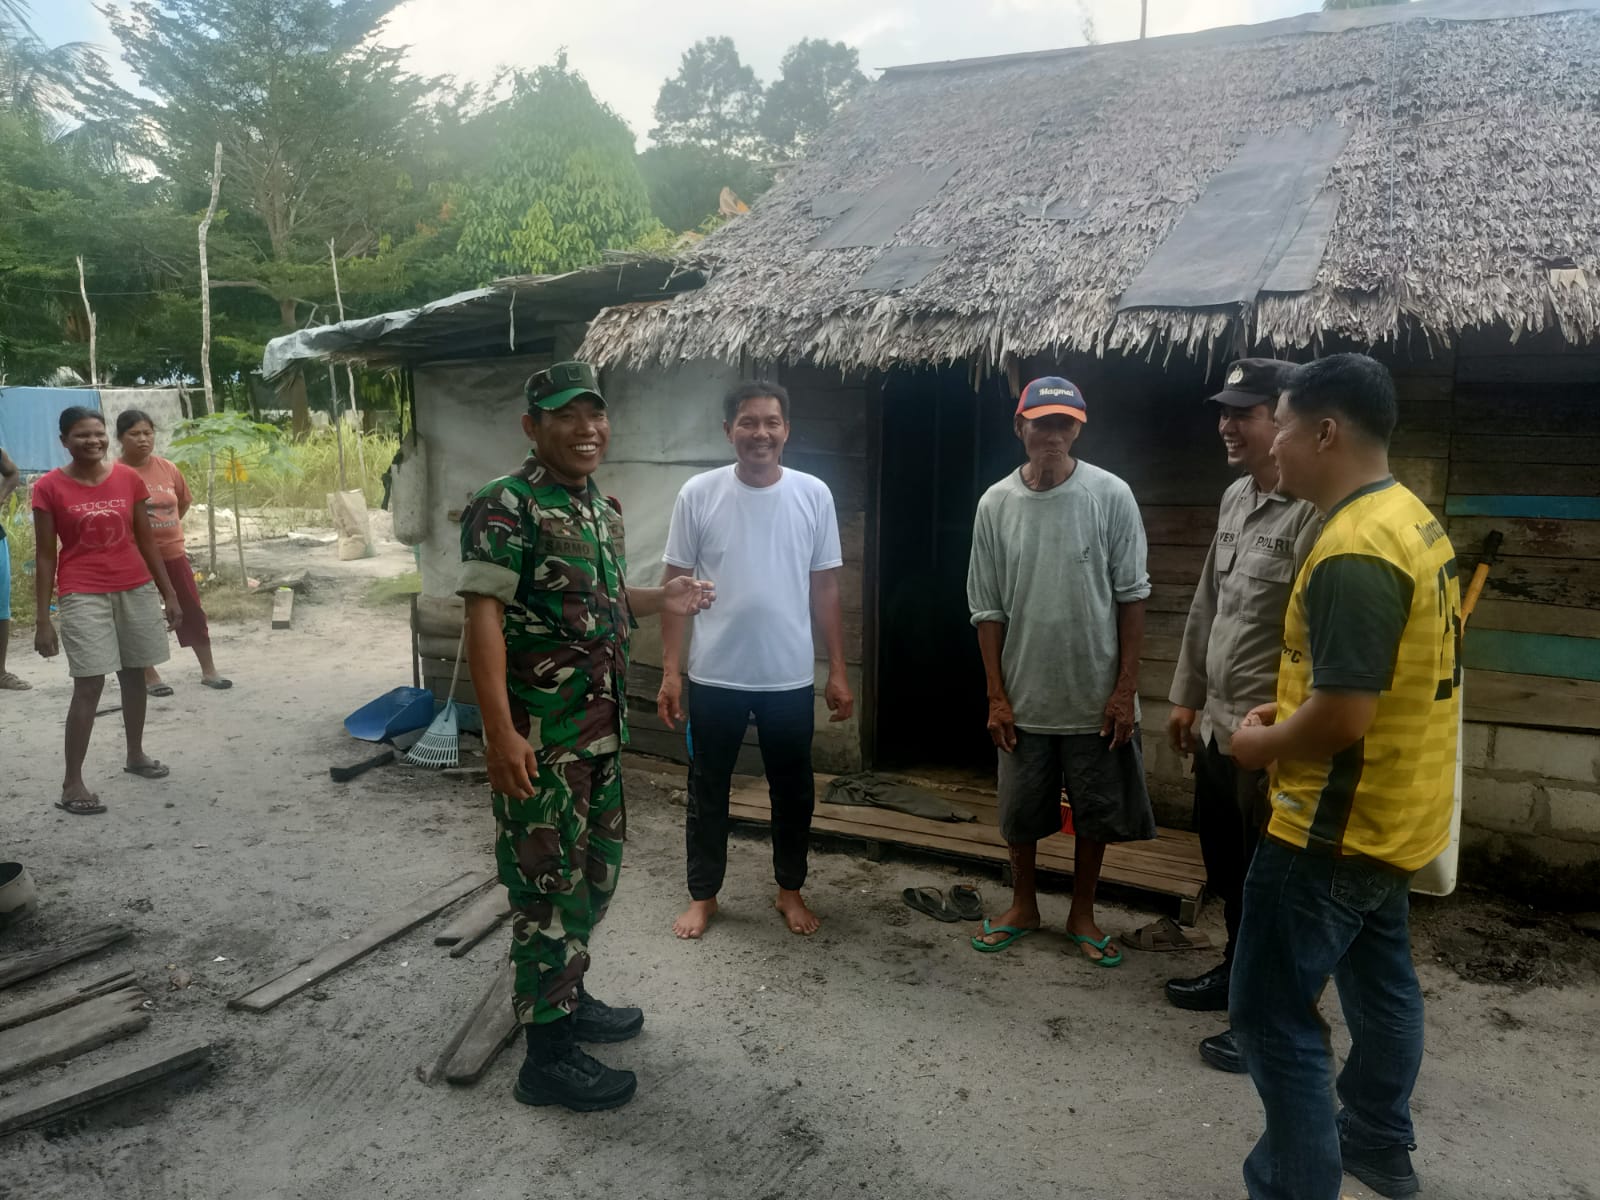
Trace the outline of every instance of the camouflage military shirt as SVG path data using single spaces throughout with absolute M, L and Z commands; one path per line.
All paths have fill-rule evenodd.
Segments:
M 627 741 L 624 693 L 630 631 L 634 624 L 626 597 L 623 523 L 619 505 L 601 494 L 591 480 L 581 492 L 555 482 L 535 455 L 530 455 L 520 470 L 483 486 L 465 510 L 461 523 L 462 570 L 458 594 L 493 596 L 505 605 L 503 628 L 507 653 L 507 681 L 513 721 L 548 762 L 616 753 Z

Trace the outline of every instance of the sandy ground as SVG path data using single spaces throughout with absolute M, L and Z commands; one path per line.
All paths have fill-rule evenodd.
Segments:
M 33 946 L 111 920 L 136 928 L 132 942 L 7 992 L 1 1003 L 115 967 L 135 969 L 157 1006 L 150 1029 L 75 1063 L 99 1062 L 134 1044 L 202 1034 L 220 1042 L 217 1070 L 200 1086 L 158 1089 L 57 1131 L 0 1141 L 0 1197 L 177 1200 L 597 1196 L 746 1198 L 1241 1197 L 1239 1165 L 1260 1127 L 1249 1081 L 1211 1072 L 1194 1048 L 1220 1021 L 1165 1006 L 1161 981 L 1210 967 L 1210 956 L 1131 955 L 1121 970 L 1098 970 L 1064 952 L 1065 896 L 1045 897 L 1052 932 L 995 957 L 972 952 L 968 927 L 938 924 L 901 906 L 901 887 L 970 878 L 1003 908 L 998 882 L 908 855 L 874 863 L 833 846 L 816 852 L 809 892 L 826 924 L 810 941 L 785 933 L 769 906 L 767 851 L 755 835 L 737 838 L 721 922 L 697 945 L 676 942 L 668 928 L 682 901 L 681 815 L 669 768 L 642 759 L 629 772 L 631 837 L 622 891 L 595 945 L 594 991 L 647 1008 L 646 1034 L 604 1056 L 641 1074 L 640 1094 L 626 1109 L 586 1117 L 517 1106 L 508 1094 L 521 1051 L 506 1052 L 475 1088 L 424 1087 L 414 1069 L 433 1058 L 498 965 L 504 934 L 451 961 L 425 926 L 263 1016 L 228 1012 L 225 1001 L 466 870 L 488 868 L 492 825 L 483 788 L 394 767 L 332 785 L 326 767 L 368 756 L 340 727 L 343 714 L 410 677 L 403 605 L 374 609 L 359 600 L 371 577 L 410 567 L 400 547 L 358 564 L 282 544 L 251 550 L 251 574 L 308 565 L 316 589 L 297 605 L 293 631 L 271 632 L 263 621 L 217 629 L 217 660 L 238 684 L 226 695 L 201 690 L 192 659 L 174 660 L 175 698 L 153 704 L 148 747 L 174 767 L 160 784 L 123 776 L 117 718 L 103 718 L 90 754 L 90 777 L 111 812 L 87 819 L 54 810 L 66 668 L 33 658 L 25 630 L 13 661 L 37 686 L 26 698 L 0 695 L 4 856 L 28 862 L 45 895 L 39 917 L 0 941 L 0 952 Z M 1428 998 L 1428 1056 L 1415 1103 L 1426 1197 L 1590 1200 L 1600 1193 L 1600 1053 L 1594 1033 L 1600 948 L 1555 920 L 1476 893 L 1418 908 L 1418 957 Z M 1127 893 L 1105 907 L 1106 926 L 1124 929 L 1151 914 Z M 63 1072 L 54 1067 L 0 1087 L 8 1095 Z M 168 987 L 177 968 L 194 974 L 190 988 Z

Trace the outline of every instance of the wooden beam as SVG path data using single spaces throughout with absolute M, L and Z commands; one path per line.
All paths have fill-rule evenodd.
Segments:
M 96 952 L 131 936 L 133 930 L 119 925 L 109 925 L 87 932 L 55 946 L 0 958 L 0 989 L 43 973 L 63 964 Z
M 1591 463 L 1542 463 L 1537 461 L 1521 462 L 1499 460 L 1491 462 L 1452 461 L 1449 473 L 1449 494 L 1454 495 L 1488 495 L 1501 496 L 1513 494 L 1582 497 L 1600 497 L 1600 469 Z M 1397 465 L 1396 476 L 1401 477 Z
M 1459 553 L 1473 554 L 1477 552 L 1490 532 L 1498 531 L 1505 535 L 1501 553 L 1535 557 L 1600 559 L 1600 521 L 1556 520 L 1482 516 L 1448 516 L 1446 522 L 1447 532 Z
M 1600 611 L 1517 601 L 1484 598 L 1480 600 L 1470 619 L 1469 630 L 1504 630 L 1529 633 L 1553 634 L 1585 638 L 1600 638 Z
M 62 1079 L 52 1080 L 0 1102 L 0 1136 L 47 1123 L 126 1094 L 161 1079 L 209 1062 L 213 1047 L 208 1041 L 188 1041 L 159 1047 L 138 1049 Z
M 140 988 L 130 986 L 88 1000 L 81 1004 L 0 1033 L 0 1080 L 8 1079 L 37 1067 L 65 1061 L 107 1043 L 138 1031 L 149 1023 L 152 1014 L 144 1006 L 148 998 Z
M 520 1028 L 513 1007 L 514 991 L 514 965 L 508 962 L 499 971 L 463 1030 L 458 1044 L 443 1072 L 446 1081 L 460 1086 L 474 1083 L 483 1075 L 500 1051 L 514 1039 Z
M 24 1000 L 0 1009 L 0 1032 L 55 1013 L 134 983 L 135 977 L 133 971 L 116 971 L 80 985 L 73 985 Z
M 1485 594 L 1500 599 L 1528 601 L 1584 609 L 1600 609 L 1600 560 L 1526 557 L 1513 555 L 1500 558 L 1493 567 L 1485 588 Z M 1464 579 L 1477 560 L 1477 555 L 1458 546 Z
M 503 888 L 497 882 L 489 885 L 488 889 L 462 911 L 434 936 L 434 945 L 457 947 L 458 953 L 452 951 L 452 957 L 457 957 L 478 943 L 509 916 L 508 898 Z
M 392 913 L 350 939 L 336 942 L 289 971 L 229 1001 L 228 1007 L 249 1012 L 265 1012 L 319 980 L 360 959 L 387 942 L 402 935 L 490 881 L 495 876 L 484 872 L 468 872 Z

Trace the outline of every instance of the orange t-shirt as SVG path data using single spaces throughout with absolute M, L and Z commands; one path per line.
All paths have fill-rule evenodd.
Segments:
M 142 466 L 134 468 L 149 489 L 150 497 L 148 504 L 149 520 L 162 560 L 170 560 L 186 556 L 180 515 L 191 505 L 191 493 L 180 469 L 169 461 L 153 455 Z

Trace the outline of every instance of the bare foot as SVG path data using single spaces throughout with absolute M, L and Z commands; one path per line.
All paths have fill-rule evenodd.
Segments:
M 797 890 L 780 889 L 774 905 L 782 913 L 790 931 L 797 934 L 808 936 L 815 933 L 820 926 L 820 919 L 808 907 L 801 893 Z
M 691 902 L 687 910 L 674 921 L 673 933 L 680 939 L 697 939 L 702 936 L 719 907 L 715 897 L 707 900 Z
M 1014 936 L 1000 931 L 1003 926 L 1021 930 L 1038 930 L 1041 926 L 1041 917 L 1036 907 L 1022 908 L 1014 905 L 1001 916 L 990 921 L 989 925 L 995 932 L 977 935 L 977 939 L 988 945 L 996 945 Z

